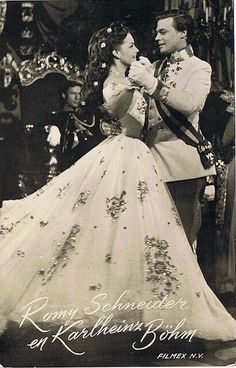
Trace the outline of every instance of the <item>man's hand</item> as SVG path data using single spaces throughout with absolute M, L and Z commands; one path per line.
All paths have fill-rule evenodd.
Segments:
M 60 141 L 61 135 L 59 130 L 58 127 L 54 126 L 51 126 L 49 130 L 49 135 L 48 133 L 47 141 L 49 144 L 49 145 L 54 147 L 60 144 Z
M 214 201 L 215 197 L 215 185 L 213 184 L 211 185 L 207 185 L 205 188 L 205 190 L 203 196 L 203 200 L 210 202 L 210 201 Z
M 144 64 L 140 61 L 135 61 L 131 64 L 128 76 L 129 79 L 140 86 L 143 86 L 146 90 L 147 92 L 153 88 L 157 83 L 157 80 L 150 71 L 147 70 L 146 64 Z
M 145 65 L 146 69 L 149 73 L 154 74 L 155 69 L 154 68 L 152 64 L 151 63 L 148 58 L 141 56 L 139 58 L 139 62 L 143 65 Z
M 119 135 L 121 132 L 121 126 L 120 128 L 117 124 L 110 122 L 112 123 L 102 122 L 101 123 L 101 129 L 102 133 L 108 137 L 108 138 Z

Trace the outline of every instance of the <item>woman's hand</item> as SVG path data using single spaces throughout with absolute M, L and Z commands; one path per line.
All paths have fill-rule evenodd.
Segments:
M 150 73 L 154 74 L 155 69 L 154 68 L 152 64 L 151 63 L 148 58 L 141 56 L 140 55 L 139 60 L 142 65 L 145 65 L 146 70 Z
M 102 121 L 101 120 L 100 127 L 102 134 L 106 135 L 108 138 L 119 135 L 121 132 L 121 127 L 116 124 L 111 122 L 111 123 L 106 122 Z
M 149 67 L 144 63 L 140 61 L 133 61 L 130 67 L 128 78 L 133 82 L 142 87 L 144 87 L 147 92 L 151 90 L 156 87 L 157 83 L 157 79 L 153 76 L 153 71 L 149 71 Z

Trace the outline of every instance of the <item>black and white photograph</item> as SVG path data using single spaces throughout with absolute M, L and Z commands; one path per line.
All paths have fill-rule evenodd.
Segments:
M 235 129 L 234 62 L 234 0 L 66 0 L 12 1 L 0 0 L 0 367 L 201 367 L 236 366 L 236 257 L 235 234 Z

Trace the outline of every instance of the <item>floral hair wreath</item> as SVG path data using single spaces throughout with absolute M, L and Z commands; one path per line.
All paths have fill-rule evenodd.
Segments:
M 115 22 L 113 25 L 113 29 L 111 24 L 106 30 L 107 33 L 109 34 L 113 32 L 114 32 L 114 28 L 113 30 L 114 26 L 116 29 L 116 25 Z M 102 41 L 100 45 L 101 48 L 105 48 L 106 46 L 106 42 Z M 121 22 L 119 25 L 119 28 L 125 28 L 125 27 Z
M 109 26 L 106 30 L 107 33 L 109 34 L 113 32 L 114 30 L 113 31 L 112 26 Z M 106 42 L 103 41 L 105 40 L 103 40 L 100 45 L 100 46 L 102 49 L 106 47 Z M 101 65 L 101 66 L 103 69 L 107 67 L 105 66 L 107 66 L 105 62 L 104 61 Z M 98 81 L 94 81 L 93 84 L 95 87 L 98 86 L 99 82 L 98 84 Z M 120 27 L 123 28 L 124 28 L 124 25 L 123 24 L 119 24 Z
M 112 33 L 112 28 L 110 27 L 109 26 L 106 30 L 106 31 L 108 34 Z M 106 43 L 104 41 L 102 42 L 101 42 L 100 46 L 101 48 L 105 48 L 106 47 Z

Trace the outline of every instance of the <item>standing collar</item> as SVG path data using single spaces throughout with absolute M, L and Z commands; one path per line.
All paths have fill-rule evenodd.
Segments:
M 193 56 L 194 55 L 193 50 L 191 45 L 187 45 L 185 48 L 178 51 L 173 52 L 167 59 L 170 63 L 174 63 L 186 60 Z
M 63 111 L 66 111 L 73 112 L 77 110 L 77 108 L 70 107 L 68 104 L 65 104 L 64 108 L 63 106 Z

